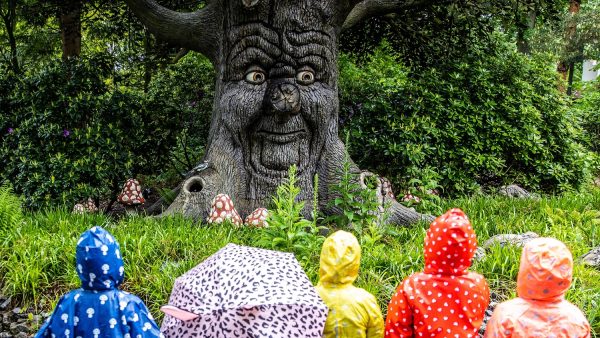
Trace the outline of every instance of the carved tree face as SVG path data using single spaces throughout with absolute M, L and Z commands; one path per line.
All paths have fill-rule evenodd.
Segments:
M 275 1 L 266 9 L 260 5 L 270 5 L 269 1 L 260 1 L 248 10 L 248 17 L 236 18 L 244 23 L 231 23 L 223 49 L 224 53 L 223 76 L 218 104 L 222 121 L 242 150 L 245 169 L 258 186 L 276 186 L 286 175 L 290 165 L 297 165 L 300 180 L 313 177 L 327 140 L 332 136 L 337 138 L 337 117 L 338 111 L 336 37 L 333 27 L 325 28 L 321 19 L 311 22 L 299 22 L 290 17 L 289 12 L 307 10 L 295 8 L 295 2 Z M 317 14 L 322 17 L 323 7 L 310 8 L 312 17 Z M 249 195 L 264 195 L 272 192 L 251 191 Z M 261 8 L 271 13 L 264 18 L 260 14 Z

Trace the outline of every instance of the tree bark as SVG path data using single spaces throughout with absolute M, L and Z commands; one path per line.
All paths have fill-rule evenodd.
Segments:
M 206 218 L 213 198 L 218 194 L 229 194 L 242 218 L 260 207 L 267 207 L 278 186 L 286 180 L 288 168 L 294 164 L 297 168 L 297 183 L 301 190 L 299 199 L 305 201 L 304 217 L 311 218 L 311 202 L 316 192 L 320 210 L 326 214 L 342 212 L 332 207 L 330 202 L 337 197 L 331 187 L 339 183 L 347 150 L 338 135 L 338 38 L 347 16 L 358 1 L 346 0 L 299 0 L 295 1 L 253 0 L 211 1 L 204 9 L 194 13 L 175 13 L 159 6 L 153 1 L 127 0 L 131 7 L 149 29 L 163 39 L 184 47 L 205 53 L 213 60 L 217 73 L 214 106 L 206 153 L 202 163 L 193 170 L 181 185 L 179 194 L 163 215 L 179 213 L 201 220 Z M 390 221 L 396 224 L 408 225 L 423 219 L 432 219 L 392 201 Z M 389 4 L 393 2 L 397 6 L 400 1 L 368 0 L 360 3 Z M 358 180 L 360 169 L 352 163 L 352 169 Z M 313 185 L 315 174 L 320 178 L 318 188 Z M 189 37 L 195 41 L 182 41 L 181 36 Z M 199 32 L 206 32 L 209 37 L 202 37 Z M 372 15 L 373 10 L 360 16 Z
M 572 47 L 572 40 L 576 32 L 576 22 L 572 21 L 567 27 L 565 33 L 565 47 L 568 52 Z M 567 82 L 570 66 L 570 62 L 567 60 L 561 60 L 557 66 L 557 70 L 560 74 L 562 79 Z M 569 13 L 572 15 L 579 13 L 581 5 L 581 0 L 570 0 L 569 4 Z M 565 88 L 561 85 L 560 90 L 565 93 Z
M 0 15 L 2 18 L 6 29 L 9 42 L 10 50 L 10 61 L 12 69 L 16 73 L 20 73 L 20 68 L 18 58 L 17 48 L 15 35 L 16 21 L 16 12 L 17 0 L 7 0 L 7 11 L 8 12 L 4 13 L 0 11 Z
M 150 59 L 151 55 L 151 37 L 149 31 L 146 29 L 144 29 L 144 62 L 143 60 L 144 66 L 144 82 L 143 89 L 144 93 L 148 93 L 149 87 L 152 77 L 152 64 Z
M 81 20 L 82 4 L 81 0 L 76 1 L 70 0 L 71 1 L 66 1 L 61 5 L 59 15 L 59 25 L 61 34 L 62 56 L 62 60 L 65 61 L 72 57 L 79 57 L 81 52 Z

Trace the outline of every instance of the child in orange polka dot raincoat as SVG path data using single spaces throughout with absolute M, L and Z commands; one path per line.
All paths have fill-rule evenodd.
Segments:
M 455 337 L 459 338 L 478 337 L 478 331 L 482 323 L 489 300 L 489 288 L 483 276 L 468 270 L 477 247 L 476 235 L 466 215 L 459 209 L 452 209 L 432 222 L 425 237 L 424 252 L 425 268 L 423 272 L 415 273 L 403 281 L 389 303 L 385 327 L 385 338 L 414 337 Z
M 573 262 L 571 253 L 563 243 L 555 239 L 547 238 L 538 238 L 527 243 L 523 249 L 517 281 L 517 289 L 518 297 L 497 306 L 486 328 L 485 338 L 494 338 L 540 337 L 549 338 L 590 338 L 590 326 L 583 313 L 574 305 L 563 298 L 571 283 Z

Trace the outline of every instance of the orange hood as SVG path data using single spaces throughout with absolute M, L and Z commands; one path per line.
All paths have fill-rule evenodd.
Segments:
M 464 274 L 470 266 L 477 247 L 477 242 L 475 233 L 467 217 L 461 209 L 452 209 L 432 222 L 425 238 L 424 251 L 425 267 L 424 272 L 429 274 L 460 275 Z
M 566 246 L 561 242 L 552 238 L 538 238 L 529 242 L 524 246 L 521 258 L 519 274 L 517 280 L 517 292 L 519 296 L 524 299 L 551 301 L 561 300 L 570 286 L 572 279 L 573 258 L 570 252 Z

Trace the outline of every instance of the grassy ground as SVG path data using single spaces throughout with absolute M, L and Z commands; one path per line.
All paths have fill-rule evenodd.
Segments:
M 60 295 L 80 285 L 74 267 L 74 252 L 78 236 L 91 225 L 102 225 L 114 234 L 121 244 L 126 266 L 126 282 L 123 288 L 142 297 L 155 316 L 161 319 L 159 307 L 167 302 L 175 278 L 197 264 L 229 242 L 248 245 L 258 245 L 265 242 L 260 229 L 236 229 L 230 226 L 198 226 L 183 218 L 170 218 L 160 219 L 133 217 L 116 222 L 99 215 L 73 215 L 63 210 L 26 214 L 9 220 L 6 216 L 16 214 L 6 204 L 12 203 L 7 195 L 0 194 L 0 284 L 5 295 L 10 295 L 24 303 L 37 306 L 41 310 L 51 309 Z M 576 258 L 600 244 L 600 190 L 592 189 L 586 193 L 574 193 L 537 200 L 518 200 L 499 197 L 478 197 L 438 202 L 429 206 L 430 210 L 442 211 L 454 207 L 460 207 L 470 216 L 481 243 L 495 234 L 534 231 L 541 235 L 555 237 L 567 244 Z M 375 294 L 385 312 L 389 299 L 399 282 L 408 275 L 423 268 L 422 245 L 427 224 L 419 224 L 410 229 L 387 227 L 377 230 L 366 230 L 359 236 L 363 247 L 361 274 L 356 284 Z M 520 249 L 512 247 L 492 247 L 484 259 L 475 263 L 473 269 L 483 274 L 487 279 L 492 289 L 504 299 L 514 297 L 515 283 L 519 265 Z M 566 298 L 582 308 L 593 328 L 595 337 L 600 337 L 600 272 L 575 262 L 574 282 Z M 297 256 L 303 256 L 302 263 L 311 280 L 317 281 L 319 248 L 312 246 L 298 249 Z

